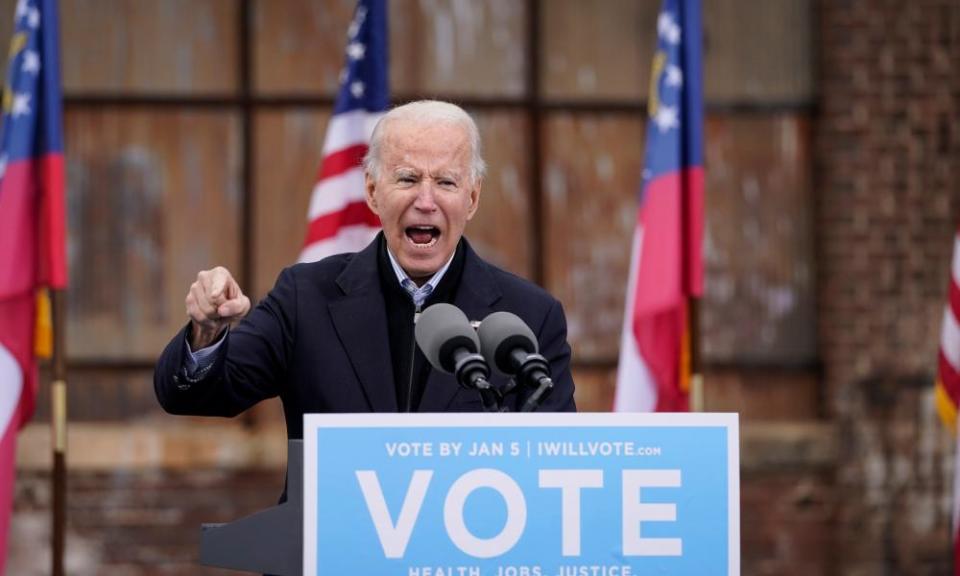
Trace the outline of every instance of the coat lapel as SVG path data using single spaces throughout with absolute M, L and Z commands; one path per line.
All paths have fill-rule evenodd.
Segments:
M 494 310 L 492 306 L 501 296 L 501 292 L 488 266 L 472 249 L 464 238 L 465 249 L 463 270 L 461 280 L 453 304 L 462 310 L 470 321 L 481 321 Z M 453 375 L 444 374 L 431 368 L 419 408 L 419 412 L 444 412 L 453 400 L 460 387 Z
M 332 302 L 328 306 L 334 326 L 364 391 L 366 397 L 374 412 L 396 412 L 398 408 L 389 345 L 387 314 L 380 286 L 377 268 L 377 255 L 380 241 L 375 241 L 358 253 L 337 279 L 337 284 L 345 295 L 342 299 Z

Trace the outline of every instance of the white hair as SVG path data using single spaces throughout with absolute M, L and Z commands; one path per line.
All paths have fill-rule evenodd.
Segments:
M 378 121 L 373 130 L 368 150 L 363 159 L 363 168 L 374 180 L 379 179 L 381 167 L 381 151 L 385 126 L 391 121 L 404 120 L 422 123 L 440 123 L 463 126 L 466 130 L 471 150 L 470 175 L 472 183 L 476 184 L 482 180 L 486 172 L 486 164 L 482 157 L 480 135 L 474 119 L 462 108 L 452 103 L 435 100 L 420 100 L 393 108 Z

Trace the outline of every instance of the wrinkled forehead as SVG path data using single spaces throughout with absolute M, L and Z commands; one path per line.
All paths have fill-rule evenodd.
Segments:
M 439 161 L 469 164 L 471 152 L 471 145 L 467 128 L 462 123 L 439 121 L 422 121 L 407 119 L 394 119 L 384 126 L 383 139 L 384 161 L 401 161 L 405 158 L 432 159 Z

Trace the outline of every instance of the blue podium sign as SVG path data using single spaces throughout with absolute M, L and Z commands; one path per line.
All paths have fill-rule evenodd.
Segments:
M 739 575 L 739 446 L 737 414 L 586 414 L 420 414 L 306 415 L 304 422 L 304 575 L 375 574 L 381 576 L 538 576 Z

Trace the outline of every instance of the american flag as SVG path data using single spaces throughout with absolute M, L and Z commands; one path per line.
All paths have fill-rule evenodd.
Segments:
M 64 197 L 64 167 L 57 8 L 57 0 L 19 0 L 16 6 L 0 128 L 0 435 L 0 574 L 4 574 L 14 478 L 16 433 L 33 414 L 37 379 L 34 351 L 37 321 L 37 292 L 40 287 L 64 288 L 66 284 Z
M 938 358 L 938 376 L 935 391 L 936 405 L 942 419 L 957 439 L 957 458 L 955 462 L 953 522 L 954 575 L 960 575 L 960 436 L 956 436 L 957 430 L 957 411 L 960 400 L 960 230 L 954 235 L 954 250 L 951 264 L 947 303 L 945 307 L 941 329 L 941 337 Z
M 616 411 L 684 411 L 688 409 L 687 375 L 682 368 L 685 349 L 688 298 L 702 294 L 703 167 L 700 0 L 665 0 L 657 21 L 658 40 L 652 68 L 645 164 L 634 238 L 619 361 L 615 406 Z
M 333 115 L 328 126 L 323 149 L 323 157 L 308 209 L 308 229 L 299 260 L 303 262 L 315 261 L 333 254 L 356 251 L 367 245 L 380 228 L 380 221 L 365 204 L 364 178 L 361 161 L 367 150 L 373 127 L 389 106 L 387 16 L 385 0 L 359 0 L 348 30 L 345 64 Z

